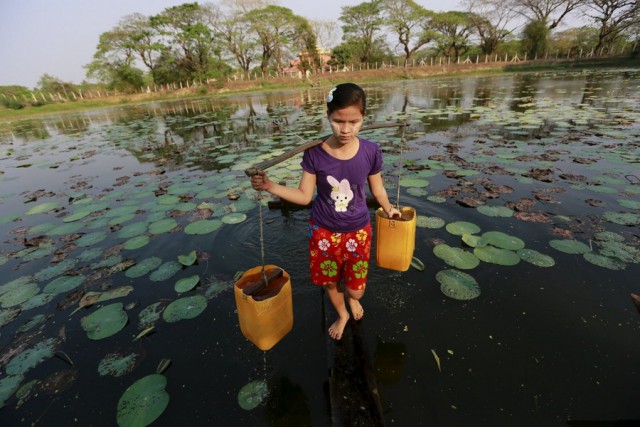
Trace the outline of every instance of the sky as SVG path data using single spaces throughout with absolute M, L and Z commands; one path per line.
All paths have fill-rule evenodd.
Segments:
M 159 13 L 166 8 L 189 2 L 189 0 L 176 1 L 168 0 L 0 0 L 0 85 L 20 85 L 35 89 L 40 78 L 45 73 L 70 83 L 80 83 L 87 78 L 83 66 L 91 62 L 101 34 L 114 28 L 123 17 L 135 13 L 140 13 L 149 16 Z M 343 6 L 353 6 L 361 3 L 365 0 L 279 0 L 278 4 L 290 9 L 296 14 L 311 20 L 325 20 L 337 21 Z M 459 1 L 417 0 L 419 4 L 431 11 L 455 10 Z M 218 3 L 211 0 L 198 3 Z

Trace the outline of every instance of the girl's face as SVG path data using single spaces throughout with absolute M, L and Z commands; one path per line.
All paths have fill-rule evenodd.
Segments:
M 328 117 L 334 136 L 340 144 L 345 145 L 356 140 L 357 135 L 362 125 L 364 117 L 358 106 L 351 106 L 333 111 Z

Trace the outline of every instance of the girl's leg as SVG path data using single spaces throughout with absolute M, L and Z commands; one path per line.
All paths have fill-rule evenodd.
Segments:
M 345 303 L 344 294 L 338 289 L 338 285 L 335 283 L 330 283 L 324 286 L 327 292 L 329 298 L 339 317 L 328 329 L 329 334 L 333 339 L 340 340 L 342 336 L 345 327 L 350 317 Z
M 356 321 L 362 319 L 364 314 L 364 310 L 362 306 L 359 301 L 363 296 L 365 291 L 364 289 L 358 290 L 354 290 L 347 288 L 347 293 L 349 305 L 352 313 Z

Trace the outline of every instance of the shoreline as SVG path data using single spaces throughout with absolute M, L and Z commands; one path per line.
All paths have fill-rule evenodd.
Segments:
M 204 97 L 208 96 L 221 97 L 240 94 L 313 87 L 318 88 L 327 87 L 344 81 L 347 75 L 350 81 L 365 83 L 420 79 L 448 76 L 497 74 L 517 72 L 562 71 L 581 69 L 639 67 L 640 57 L 634 58 L 625 57 L 582 60 L 565 60 L 485 63 L 479 64 L 451 64 L 420 67 L 396 67 L 381 69 L 361 70 L 314 75 L 310 80 L 294 77 L 276 77 L 261 79 L 226 82 L 222 88 L 216 88 L 204 85 L 195 87 L 178 89 L 170 92 L 160 92 L 114 95 L 97 100 L 77 101 L 44 105 L 40 107 L 28 107 L 18 110 L 0 107 L 0 123 L 7 124 L 15 121 L 32 119 L 38 117 L 126 105 L 143 104 L 156 101 L 166 101 Z

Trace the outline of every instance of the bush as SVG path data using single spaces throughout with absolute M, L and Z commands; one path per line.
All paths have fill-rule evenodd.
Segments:
M 17 110 L 24 108 L 24 105 L 20 102 L 16 100 L 10 98 L 0 97 L 0 102 L 4 107 L 12 109 Z

